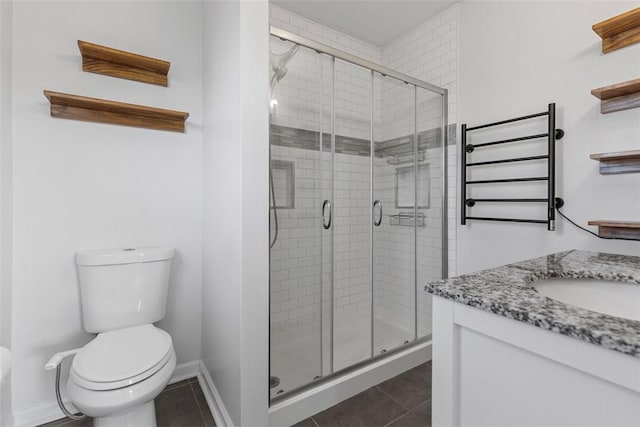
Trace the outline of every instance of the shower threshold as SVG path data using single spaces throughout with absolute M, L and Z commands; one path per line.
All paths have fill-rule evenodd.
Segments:
M 431 333 L 429 335 L 395 349 L 377 355 L 370 359 L 324 377 L 313 383 L 295 389 L 271 399 L 269 411 L 269 426 L 292 425 L 312 415 L 351 397 L 365 390 L 417 366 L 431 359 L 432 350 Z
M 325 353 L 323 370 L 320 369 L 320 361 L 319 324 L 302 326 L 283 332 L 271 335 L 271 375 L 280 378 L 280 385 L 270 389 L 271 403 L 276 402 L 309 387 L 315 387 L 320 383 L 354 367 L 360 367 L 382 357 L 386 357 L 404 349 L 413 344 L 427 341 L 428 337 L 416 340 L 406 338 L 413 335 L 394 324 L 381 319 L 375 319 L 376 340 L 375 338 L 374 359 L 371 358 L 371 339 L 362 331 L 371 331 L 367 326 L 371 316 L 367 315 L 349 319 L 348 328 L 337 325 L 334 340 L 334 374 L 330 374 L 328 359 Z

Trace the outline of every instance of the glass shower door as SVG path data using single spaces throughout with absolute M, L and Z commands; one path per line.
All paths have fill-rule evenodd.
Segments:
M 371 306 L 372 302 L 370 244 L 370 206 L 371 160 L 370 156 L 372 99 L 372 74 L 370 70 L 336 59 L 335 63 L 334 120 L 335 152 L 333 160 L 334 174 L 334 201 L 333 311 L 333 367 L 336 372 L 371 357 Z
M 446 132 L 444 120 L 444 108 L 442 96 L 418 87 L 416 91 L 416 110 L 418 145 L 417 150 L 420 163 L 417 182 L 418 194 L 426 203 L 419 202 L 418 212 L 423 218 L 423 225 L 416 228 L 416 249 L 417 287 L 416 291 L 418 336 L 422 337 L 429 336 L 432 332 L 432 326 L 431 295 L 423 291 L 424 283 L 440 280 L 443 276 L 443 242 L 442 238 L 443 232 L 448 226 L 446 213 L 443 222 L 444 180 L 444 170 L 445 162 L 443 145 L 446 137 Z M 455 206 L 455 199 L 449 206 Z M 455 217 L 454 211 L 451 216 Z
M 322 304 L 323 269 L 322 264 L 322 226 L 320 214 L 323 192 L 323 158 L 321 130 L 326 116 L 323 111 L 323 63 L 328 57 L 271 36 L 271 52 L 272 82 L 270 117 L 270 367 L 270 395 L 273 397 L 309 383 L 323 375 Z
M 414 218 L 415 182 L 414 178 L 416 158 L 414 142 L 415 124 L 415 87 L 396 79 L 375 73 L 375 116 L 374 137 L 375 143 L 373 175 L 373 202 L 372 207 L 374 272 L 373 277 L 374 301 L 374 354 L 380 354 L 410 342 L 416 338 L 415 305 L 415 222 Z
M 270 395 L 272 399 L 309 386 L 312 382 L 431 335 L 431 299 L 422 289 L 424 282 L 441 279 L 443 270 L 443 219 L 444 173 L 443 142 L 445 97 L 373 70 L 323 53 L 271 37 L 270 192 Z

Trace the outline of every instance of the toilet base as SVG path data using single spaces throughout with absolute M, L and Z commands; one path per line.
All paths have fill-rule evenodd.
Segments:
M 154 400 L 152 400 L 140 406 L 138 406 L 127 412 L 110 416 L 94 418 L 93 427 L 157 427 L 156 420 Z

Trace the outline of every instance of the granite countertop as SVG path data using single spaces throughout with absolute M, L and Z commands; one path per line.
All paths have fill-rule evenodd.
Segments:
M 425 290 L 434 295 L 477 308 L 610 349 L 640 358 L 640 322 L 608 315 L 566 304 L 539 294 L 532 286 L 533 282 L 548 278 L 588 278 L 626 282 L 640 285 L 640 257 L 591 252 L 579 250 L 572 250 L 486 270 L 441 281 L 426 284 Z

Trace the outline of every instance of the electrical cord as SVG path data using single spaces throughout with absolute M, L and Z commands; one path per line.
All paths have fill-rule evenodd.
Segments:
M 556 207 L 557 212 L 565 219 L 570 223 L 576 227 L 601 239 L 614 240 L 616 240 L 639 241 L 636 239 L 620 237 L 611 237 L 601 236 L 579 225 L 573 221 L 564 214 L 562 212 L 559 207 Z

